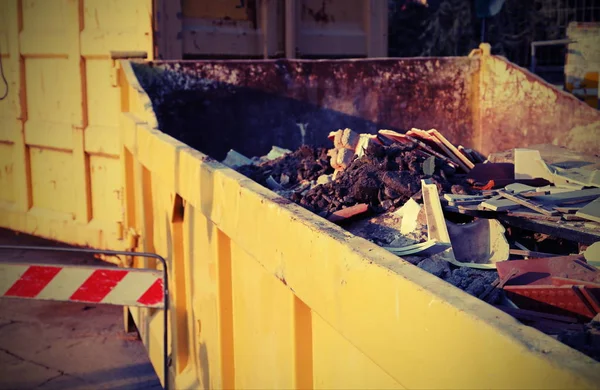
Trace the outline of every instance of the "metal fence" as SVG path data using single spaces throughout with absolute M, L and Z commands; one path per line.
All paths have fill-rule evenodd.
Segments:
M 476 18 L 474 0 L 389 0 L 389 55 L 402 57 L 420 55 L 428 56 L 465 55 L 479 43 L 480 38 L 481 20 Z M 506 0 L 501 12 L 486 21 L 487 41 L 492 44 L 493 52 L 504 56 L 513 62 L 525 67 L 531 66 L 531 42 L 565 39 L 568 25 L 572 22 L 600 22 L 600 0 Z M 549 71 L 562 71 L 565 62 L 566 46 L 562 45 L 540 46 L 536 53 L 538 69 Z

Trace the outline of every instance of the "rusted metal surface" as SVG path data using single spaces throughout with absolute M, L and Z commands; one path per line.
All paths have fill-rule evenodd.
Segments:
M 566 92 L 560 91 L 533 74 L 502 58 L 493 56 L 484 56 L 482 60 L 482 70 L 480 77 L 478 105 L 480 113 L 476 132 L 478 136 L 474 147 L 486 155 L 492 152 L 537 144 L 550 143 L 584 153 L 599 154 L 600 113 Z
M 413 127 L 424 129 L 436 128 L 452 142 L 471 147 L 473 134 L 471 106 L 470 102 L 473 88 L 473 75 L 477 72 L 479 61 L 468 58 L 432 58 L 360 60 L 199 61 L 161 62 L 134 65 L 140 82 L 151 98 L 161 129 L 193 147 L 221 160 L 230 148 L 249 156 L 266 154 L 273 145 L 294 149 L 302 144 L 325 145 L 330 131 L 348 127 L 358 132 L 375 133 L 378 129 L 407 130 Z

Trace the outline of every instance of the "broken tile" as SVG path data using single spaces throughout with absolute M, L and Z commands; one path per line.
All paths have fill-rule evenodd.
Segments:
M 353 206 L 348 207 L 335 212 L 330 216 L 329 215 L 328 220 L 335 223 L 339 223 L 354 217 L 367 213 L 369 210 L 368 204 L 358 204 Z

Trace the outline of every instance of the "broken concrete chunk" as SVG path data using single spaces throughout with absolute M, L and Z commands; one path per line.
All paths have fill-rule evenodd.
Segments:
M 378 143 L 377 137 L 373 135 L 369 134 L 361 134 L 359 140 L 359 141 L 355 148 L 355 154 L 356 154 L 358 158 L 362 157 L 369 146 L 372 142 L 376 142 Z
M 406 235 L 416 230 L 418 222 L 418 215 L 421 210 L 421 206 L 411 198 L 401 207 L 394 214 L 402 217 L 400 231 L 401 234 Z
M 354 154 L 355 154 L 353 150 L 345 149 L 339 149 L 337 155 L 337 164 L 340 169 L 346 169 L 352 162 L 354 158 Z
M 423 167 L 422 167 L 424 175 L 428 176 L 432 176 L 435 172 L 435 168 L 436 166 L 435 162 L 435 158 L 436 157 L 432 156 L 428 158 L 423 162 Z
M 340 142 L 341 142 L 341 147 L 353 150 L 355 150 L 359 142 L 360 136 L 359 134 L 355 132 L 348 128 L 347 128 L 343 130 L 343 131 Z
M 333 141 L 334 147 L 335 149 L 339 149 L 343 148 L 342 141 L 341 141 L 343 133 L 343 130 L 339 130 L 333 133 L 334 136 Z
M 252 160 L 241 154 L 232 149 L 230 149 L 222 163 L 223 164 L 231 168 L 236 169 L 242 166 L 249 165 L 253 165 L 253 160 Z
M 440 258 L 427 258 L 419 262 L 417 266 L 422 269 L 440 278 L 444 279 L 449 275 L 451 271 L 449 267 L 448 262 Z

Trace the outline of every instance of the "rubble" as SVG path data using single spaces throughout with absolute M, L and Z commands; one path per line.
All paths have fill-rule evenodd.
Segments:
M 523 323 L 555 337 L 593 357 L 600 357 L 597 319 L 590 321 L 600 310 L 600 279 L 597 268 L 600 264 L 600 209 L 600 189 L 597 184 L 599 161 L 589 164 L 579 158 L 576 166 L 566 161 L 547 163 L 536 150 L 519 149 L 486 159 L 474 150 L 452 144 L 437 130 L 412 129 L 403 134 L 389 130 L 381 130 L 376 134 L 361 134 L 349 129 L 341 129 L 328 134 L 333 147 L 329 150 L 304 146 L 292 152 L 278 148 L 268 156 L 250 159 L 230 153 L 226 161 L 242 173 L 311 211 L 382 247 L 414 265 L 483 300 L 512 315 Z M 559 290 L 562 299 L 548 298 Z M 240 162 L 253 162 L 240 167 Z
M 327 150 L 323 148 L 312 148 L 308 146 L 302 146 L 297 151 L 285 154 L 273 160 L 268 160 L 258 164 L 245 165 L 237 169 L 239 172 L 263 185 L 267 185 L 267 180 L 271 177 L 275 180 L 284 188 L 290 188 L 307 181 L 317 180 L 321 175 L 333 173 L 327 154 Z M 288 178 L 287 184 L 283 185 L 281 182 L 282 175 Z

